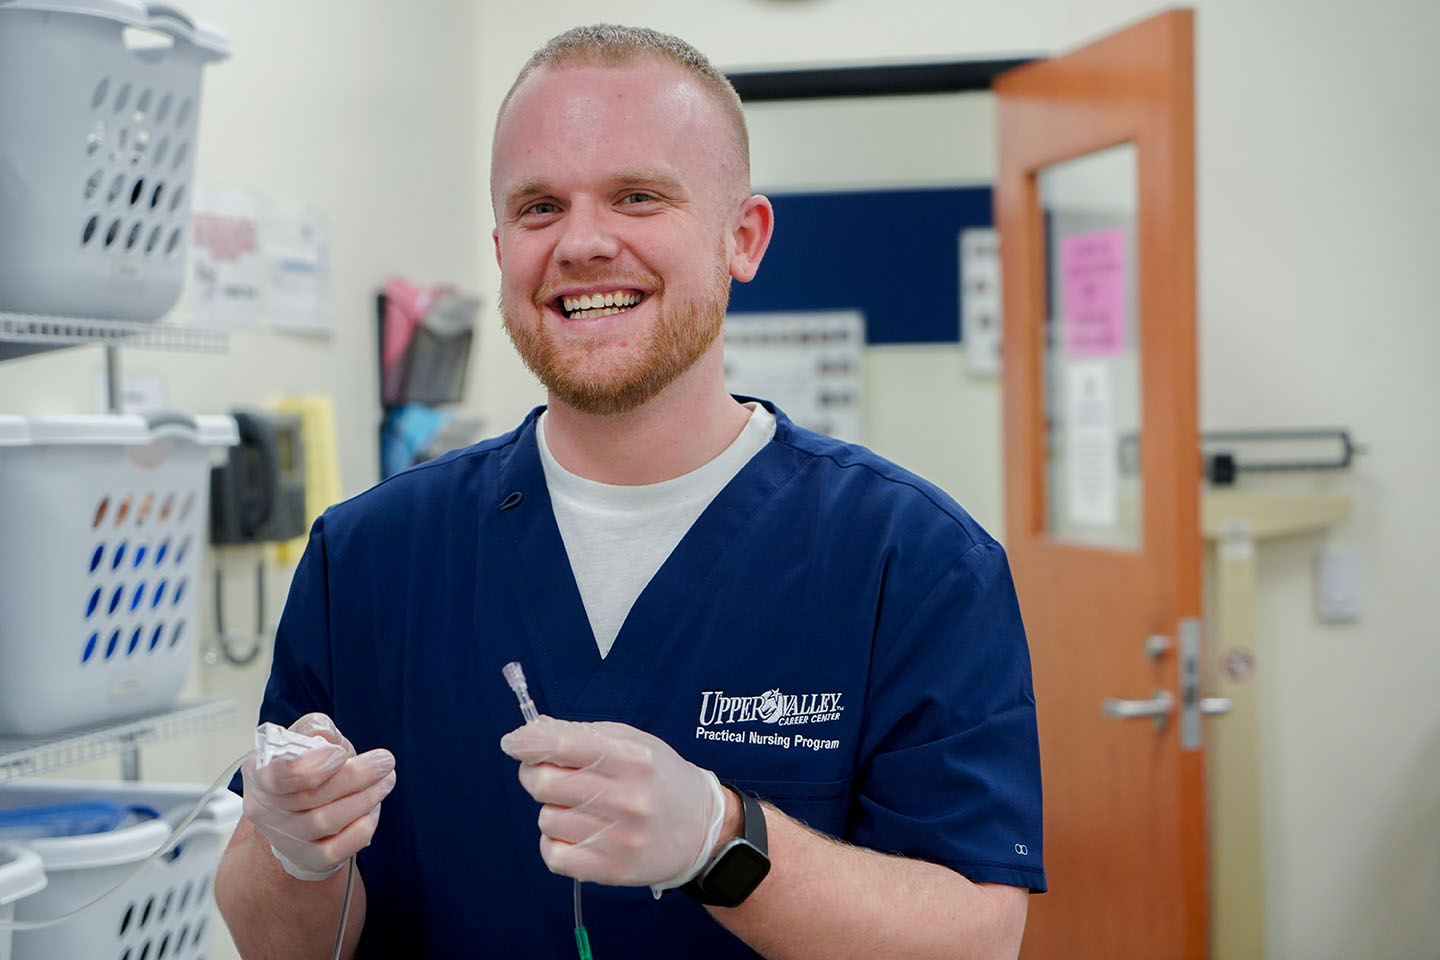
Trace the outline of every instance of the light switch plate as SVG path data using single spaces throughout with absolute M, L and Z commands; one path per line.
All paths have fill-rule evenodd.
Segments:
M 1332 550 L 1323 551 L 1317 554 L 1315 562 L 1315 593 L 1317 618 L 1323 622 L 1352 622 L 1360 619 L 1362 608 L 1361 568 L 1359 554 L 1353 550 Z
M 95 385 L 96 395 L 96 408 L 98 412 L 143 413 L 166 409 L 166 385 L 162 378 L 152 374 L 133 372 L 123 372 L 120 381 L 120 410 L 111 412 L 108 408 L 108 383 L 105 372 L 101 370 L 96 373 Z

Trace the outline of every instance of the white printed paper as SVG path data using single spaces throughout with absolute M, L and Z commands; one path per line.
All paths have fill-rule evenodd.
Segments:
M 318 209 L 297 204 L 273 202 L 267 208 L 263 224 L 263 246 L 266 288 L 266 316 L 274 328 L 328 334 L 333 331 L 328 221 Z
M 1067 373 L 1065 420 L 1066 430 L 1068 505 L 1069 520 L 1074 525 L 1113 527 L 1118 521 L 1118 474 L 1116 460 L 1116 435 L 1108 367 L 1104 361 L 1083 361 L 1070 363 Z
M 192 322 L 207 326 L 255 326 L 261 322 L 263 314 L 259 236 L 260 202 L 254 195 L 238 190 L 208 188 L 196 186 L 191 205 L 192 241 L 190 245 L 187 302 Z
M 738 313 L 726 315 L 724 350 L 726 386 L 731 393 L 759 397 L 776 403 L 797 425 L 852 442 L 862 442 L 861 371 L 865 341 L 865 316 L 857 311 L 824 311 L 811 313 Z

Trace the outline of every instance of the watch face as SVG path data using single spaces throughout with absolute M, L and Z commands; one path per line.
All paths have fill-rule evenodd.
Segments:
M 754 890 L 769 872 L 770 862 L 767 856 L 744 839 L 732 840 L 704 876 L 702 883 L 705 892 L 719 901 L 719 905 L 738 905 Z

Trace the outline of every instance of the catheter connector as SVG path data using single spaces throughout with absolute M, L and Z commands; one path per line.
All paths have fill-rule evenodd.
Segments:
M 533 701 L 529 695 L 527 682 L 522 668 L 519 662 L 511 661 L 502 668 L 502 672 L 508 684 L 516 696 L 523 717 L 526 723 L 532 723 L 538 720 L 538 712 Z

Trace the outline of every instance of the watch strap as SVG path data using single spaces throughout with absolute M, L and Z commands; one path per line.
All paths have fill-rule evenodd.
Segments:
M 764 813 L 758 798 L 733 784 L 724 782 L 721 787 L 733 790 L 740 799 L 742 820 L 740 837 L 730 841 L 702 867 L 696 877 L 681 886 L 681 890 L 697 902 L 708 905 L 734 907 L 743 902 L 769 871 L 768 852 L 768 834 Z M 716 869 L 723 871 L 737 868 L 734 858 L 741 855 L 741 861 L 748 860 L 754 873 L 751 877 L 745 877 L 745 887 L 740 890 L 707 889 L 706 881 Z M 724 864 L 728 857 L 731 862 Z
M 766 821 L 759 801 L 756 796 L 729 784 L 722 784 L 722 787 L 727 786 L 734 790 L 740 798 L 742 806 L 742 837 L 753 846 L 768 856 L 768 837 Z

